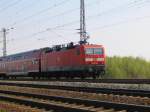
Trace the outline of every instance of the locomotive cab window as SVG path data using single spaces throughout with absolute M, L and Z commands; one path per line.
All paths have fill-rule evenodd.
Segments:
M 103 49 L 101 48 L 86 48 L 85 51 L 86 54 L 103 54 Z
M 102 48 L 94 48 L 94 54 L 103 54 L 103 52 Z
M 86 54 L 93 54 L 94 52 L 93 53 L 93 48 L 86 48 L 85 50 Z

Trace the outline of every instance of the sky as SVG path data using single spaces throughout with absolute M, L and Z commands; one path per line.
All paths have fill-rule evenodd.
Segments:
M 46 47 L 50 47 L 54 45 L 67 43 L 72 41 L 74 42 L 78 42 L 80 38 L 78 31 L 80 25 L 79 21 L 80 17 L 80 0 L 0 0 L 0 28 L 4 28 L 9 29 L 7 33 L 7 54 L 13 54 L 30 50 Z M 87 31 L 90 36 L 89 42 L 95 44 L 100 44 L 104 46 L 106 51 L 106 56 L 135 56 L 142 57 L 150 61 L 150 0 L 85 0 L 86 16 L 86 27 Z M 2 55 L 2 50 L 3 46 L 2 41 L 2 34 L 0 31 L 0 55 Z

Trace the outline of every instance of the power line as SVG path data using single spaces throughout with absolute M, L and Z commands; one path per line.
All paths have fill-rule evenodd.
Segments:
M 23 18 L 23 19 L 20 20 L 15 22 L 11 25 L 8 26 L 14 26 L 21 22 L 21 23 L 25 21 L 26 20 L 32 19 L 34 17 L 38 16 L 43 13 L 47 11 L 57 7 L 64 4 L 65 3 L 66 3 L 70 0 L 65 0 L 61 2 L 59 2 L 59 3 L 47 8 L 42 10 L 38 12 Z
M 55 19 L 53 18 L 58 17 L 64 15 L 69 14 L 75 11 L 81 9 L 79 8 L 80 7 L 76 8 L 63 12 L 59 14 L 57 14 L 53 16 L 46 18 L 49 19 Z M 141 1 L 137 1 L 135 0 L 130 3 L 126 3 L 128 4 L 121 5 L 118 7 L 113 8 L 111 9 L 98 14 L 99 15 L 95 15 L 95 16 L 99 16 L 101 14 L 108 13 L 110 10 L 110 12 L 114 9 L 122 8 L 123 5 L 125 7 L 127 5 L 132 5 Z M 93 3 L 92 5 L 92 3 L 88 3 L 86 6 L 86 7 L 91 6 L 95 4 L 97 4 L 97 2 Z M 145 2 L 147 2 L 146 0 Z
M 52 16 L 50 17 L 44 18 L 36 22 L 38 23 L 42 20 L 43 21 L 45 21 L 46 18 L 46 20 L 55 19 L 57 17 L 59 17 L 65 15 L 70 14 L 80 9 L 80 7 L 76 8 L 73 8 L 69 10 L 63 12 Z M 95 3 L 91 2 L 87 4 L 86 7 L 89 7 L 94 5 L 98 3 L 97 2 L 93 2 Z M 26 22 L 26 21 L 25 20 L 25 22 Z M 31 20 L 31 22 L 32 22 L 32 21 Z M 29 22 L 28 21 L 28 23 L 29 23 Z M 18 25 L 18 24 L 17 23 L 17 25 Z
M 11 15 L 7 16 L 7 18 L 12 18 L 13 17 L 18 18 L 16 16 L 20 14 L 20 13 L 24 13 L 22 11 L 29 8 L 30 7 L 34 5 L 34 6 L 40 2 L 31 1 L 33 2 L 29 2 L 31 3 L 27 5 L 21 7 L 21 9 L 19 9 L 15 12 L 14 12 L 13 16 Z M 37 1 L 38 0 L 36 0 L 36 1 Z M 25 3 L 24 2 L 24 4 L 25 4 Z M 21 11 L 20 12 L 20 10 L 21 10 Z M 9 27 L 9 26 L 8 25 L 8 27 Z
M 72 22 L 66 23 L 62 25 L 57 25 L 58 26 L 52 27 L 52 28 L 47 28 L 38 32 L 37 32 L 25 37 L 32 37 L 33 38 L 33 37 L 38 35 L 42 33 L 44 33 L 48 31 L 52 31 L 52 30 L 55 30 L 59 28 L 61 28 L 66 26 L 72 25 L 79 22 L 79 20 L 73 21 Z M 102 16 L 105 13 L 109 12 L 111 9 L 109 11 L 105 11 L 96 15 L 96 16 L 94 15 L 94 16 L 89 16 L 89 17 L 87 17 L 87 20 L 96 18 L 96 16 Z M 136 1 L 132 2 L 130 4 L 132 3 L 133 4 L 133 3 L 138 3 L 138 2 L 135 2 Z M 128 4 L 122 5 L 121 6 L 124 6 Z M 112 8 L 112 9 L 117 9 L 118 7 L 117 8 Z M 129 3 L 128 3 L 129 6 Z M 146 2 L 146 1 L 145 1 Z M 120 7 L 120 6 L 119 6 Z M 120 22 L 119 23 L 120 23 Z
M 96 19 L 96 17 L 99 17 L 105 15 L 103 14 L 107 14 L 119 8 L 121 8 L 121 10 L 124 8 L 128 8 L 126 7 L 127 5 L 129 9 L 130 8 L 133 8 L 132 4 L 133 5 L 135 5 L 134 8 L 136 6 L 135 4 L 141 3 L 139 4 L 140 6 L 141 4 L 142 3 L 149 2 L 147 1 L 142 0 L 140 1 L 135 0 L 133 1 L 132 2 L 117 6 L 118 7 L 114 7 L 110 9 L 97 14 L 96 15 L 88 16 L 86 20 L 92 19 Z M 54 28 L 54 29 L 67 26 L 73 24 L 74 22 L 74 24 L 80 21 L 78 20 L 74 21 L 72 21 L 72 22 L 61 25 L 56 26 L 56 28 Z M 54 17 L 52 18 L 57 17 L 66 13 L 70 13 L 68 12 L 70 11 L 67 12 L 67 11 L 63 13 L 59 15 L 60 14 L 53 16 Z M 72 11 L 74 10 L 76 9 L 72 9 Z
M 52 31 L 57 29 L 63 27 L 70 25 L 72 25 L 79 22 L 79 20 L 75 20 L 77 21 L 71 21 L 73 22 L 66 23 L 62 25 L 58 25 L 54 27 L 48 28 L 45 29 L 31 34 L 31 35 L 26 36 L 23 38 L 32 37 L 30 39 L 42 33 L 49 32 L 47 31 Z M 16 39 L 19 40 L 23 40 L 21 39 Z
M 137 1 L 135 0 L 129 3 L 127 3 L 123 5 L 121 5 L 117 7 L 111 9 L 98 14 L 93 16 L 89 16 L 88 19 L 93 19 L 91 18 L 95 19 L 96 15 L 98 17 L 110 12 L 116 9 L 124 6 L 125 7 L 127 5 L 131 5 L 132 3 L 132 5 L 136 3 L 136 4 L 142 1 Z M 62 25 L 56 27 L 56 28 L 63 27 L 70 25 L 70 24 L 80 22 L 78 21 L 73 21 L 73 22 Z M 66 13 L 70 13 L 68 12 L 73 11 L 77 9 L 73 9 L 71 10 L 67 12 L 67 11 L 63 13 L 62 12 L 59 16 L 59 14 L 54 16 L 57 17 Z M 88 5 L 89 5 L 89 4 L 88 3 Z M 17 22 L 17 24 L 18 24 L 18 23 Z
M 6 16 L 8 17 L 6 18 L 11 18 L 14 17 L 16 18 L 23 17 L 18 14 L 23 14 L 23 11 L 30 8 L 31 7 L 35 6 L 41 2 L 38 1 L 37 3 L 37 0 L 34 1 L 32 0 L 32 2 L 29 2 L 31 3 L 22 7 L 20 8 L 22 9 L 17 9 L 16 13 L 15 11 L 13 15 Z M 11 24 L 7 25 L 7 27 L 9 27 L 13 25 L 14 24 L 19 24 L 15 22 L 14 22 Z M 23 23 L 20 21 L 19 19 L 20 23 Z M 24 4 L 25 4 L 25 3 L 24 2 Z M 24 22 L 25 22 L 25 21 L 24 20 Z
M 55 31 L 58 27 L 59 28 L 63 27 L 67 25 L 71 25 L 76 23 L 80 21 L 78 20 L 76 21 L 72 21 L 72 22 L 61 25 L 57 25 L 57 26 L 51 28 L 47 28 L 43 30 L 33 33 L 32 34 L 19 39 L 14 39 L 14 41 L 23 40 L 24 40 L 24 38 L 30 37 L 30 39 L 33 38 L 38 35 L 49 31 L 54 32 L 54 29 Z
M 130 20 L 125 20 L 118 22 L 106 25 L 95 28 L 91 29 L 92 30 L 94 31 L 107 28 L 116 26 L 124 24 L 131 22 L 134 22 L 139 21 L 145 19 L 149 19 L 150 17 L 150 16 L 146 16 L 142 17 L 137 17 Z
M 20 9 L 16 12 L 14 12 L 18 15 L 20 12 L 21 14 L 23 10 L 27 9 L 32 6 L 34 5 L 34 6 L 40 2 L 37 2 L 37 0 L 36 1 L 35 3 L 35 1 L 29 2 L 31 3 L 26 6 L 20 8 L 22 9 Z
M 0 10 L 2 10 L 4 8 L 8 7 L 8 5 L 9 5 L 15 2 L 10 2 L 8 3 L 8 1 L 3 1 L 3 2 L 1 1 L 2 3 L 1 4 L 2 6 L 0 6 L 1 7 Z M 3 2 L 5 2 L 3 3 Z M 4 5 L 4 4 L 6 4 Z
M 69 25 L 72 25 L 79 22 L 80 20 L 71 21 L 72 21 L 61 25 L 57 25 L 58 26 L 52 27 L 52 28 L 48 28 L 44 32 L 49 31 L 49 30 L 54 30 L 58 28 L 64 27 Z M 86 20 L 91 20 L 91 19 L 95 19 L 96 17 L 101 16 L 104 14 L 108 13 L 111 9 L 107 11 L 104 11 L 104 12 L 97 14 L 96 15 L 88 16 Z M 118 7 L 112 8 L 112 9 L 117 9 Z M 135 2 L 135 1 L 130 3 L 130 4 Z M 120 5 L 123 6 L 123 5 Z M 136 3 L 137 3 L 137 2 Z M 126 4 L 127 5 L 127 4 Z M 128 4 L 129 5 L 129 4 Z M 125 5 L 124 6 L 125 6 Z M 120 7 L 120 6 L 119 6 Z
M 18 1 L 11 3 L 13 4 L 10 4 L 7 6 L 0 9 L 1 14 L 3 12 L 9 8 L 14 6 L 23 0 L 16 0 Z
M 118 7 L 114 7 L 108 10 L 102 12 L 96 15 L 92 16 L 89 16 L 92 18 L 93 16 L 93 18 L 97 16 L 97 17 L 102 16 L 105 14 L 111 13 L 111 12 L 116 10 L 119 11 L 123 10 L 123 9 L 136 7 L 138 5 L 142 5 L 143 3 L 150 2 L 150 1 L 146 0 L 144 1 L 142 0 L 140 1 L 135 0 L 133 1 L 132 2 L 120 5 Z M 117 9 L 121 8 L 122 9 L 118 10 Z M 142 1 L 143 1 L 143 2 L 142 3 Z M 135 6 L 135 4 L 136 4 L 136 5 Z
M 113 26 L 121 25 L 121 24 L 124 24 L 129 22 L 132 22 L 132 21 L 139 21 L 139 20 L 143 20 L 143 19 L 150 18 L 150 16 L 138 17 L 131 20 L 124 20 L 124 21 L 121 21 L 116 23 L 110 24 L 109 25 L 105 25 L 100 27 L 94 28 L 90 30 L 98 30 L 98 29 L 104 29 L 104 28 L 113 27 Z M 28 36 L 26 36 L 26 37 L 31 37 L 27 39 L 30 39 L 40 34 L 44 33 L 49 31 L 54 32 L 54 30 L 61 27 L 64 27 L 64 25 L 61 26 L 56 26 L 52 28 L 48 28 L 44 30 L 32 34 Z M 25 37 L 23 39 L 17 39 L 17 40 L 24 40 Z M 69 23 L 68 24 L 65 24 L 65 25 L 69 25 Z M 74 21 L 75 23 L 76 21 Z M 72 22 L 73 23 L 73 22 Z M 71 23 L 70 23 L 71 24 Z

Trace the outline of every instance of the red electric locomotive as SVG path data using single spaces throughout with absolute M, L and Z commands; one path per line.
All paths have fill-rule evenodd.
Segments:
M 69 78 L 78 77 L 84 78 L 85 77 L 91 77 L 95 78 L 104 73 L 105 71 L 105 53 L 104 48 L 102 45 L 84 44 L 79 44 L 73 45 L 75 44 L 71 43 L 66 46 L 62 45 L 57 45 L 51 48 L 45 48 L 37 50 L 21 53 L 0 58 L 0 76 L 3 77 L 15 77 L 19 76 L 32 77 L 57 77 L 57 78 L 61 77 L 65 77 Z

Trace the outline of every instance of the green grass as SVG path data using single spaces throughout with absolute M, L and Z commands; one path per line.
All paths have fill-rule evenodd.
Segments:
M 107 57 L 106 62 L 106 73 L 104 77 L 107 78 L 150 78 L 150 62 L 149 62 L 142 58 L 138 57 L 134 57 L 128 56 L 130 57 L 123 57 L 115 56 L 113 57 Z
M 0 112 L 8 112 L 8 111 L 1 109 L 0 108 Z

